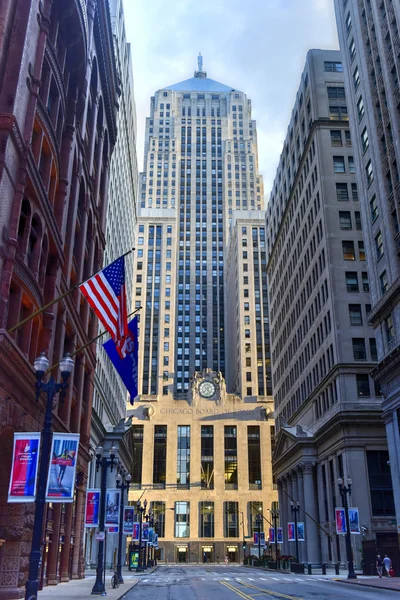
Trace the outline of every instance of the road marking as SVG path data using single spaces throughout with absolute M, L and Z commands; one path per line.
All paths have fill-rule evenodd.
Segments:
M 280 579 L 275 577 L 272 577 L 272 579 L 276 581 L 280 581 Z
M 149 581 L 147 580 L 149 579 L 145 579 L 141 581 L 146 582 Z
M 251 581 L 254 581 L 254 579 L 249 577 L 248 579 Z

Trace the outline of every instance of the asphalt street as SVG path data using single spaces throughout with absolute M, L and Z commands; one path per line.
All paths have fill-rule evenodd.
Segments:
M 234 600 L 239 597 L 248 600 L 301 600 L 305 599 L 322 600 L 378 600 L 395 598 L 400 600 L 400 594 L 396 591 L 382 590 L 364 587 L 359 589 L 349 584 L 335 581 L 333 577 L 313 576 L 302 576 L 268 572 L 236 566 L 204 566 L 195 567 L 175 565 L 171 566 L 161 566 L 151 575 L 142 577 L 137 585 L 125 595 L 126 600 L 135 600 L 139 598 L 149 600 L 213 600 L 217 598 L 221 600 Z

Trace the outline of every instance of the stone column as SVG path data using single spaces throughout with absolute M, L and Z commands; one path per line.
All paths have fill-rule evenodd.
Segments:
M 289 515 L 289 511 L 290 501 L 288 495 L 288 485 L 289 481 L 287 476 L 283 478 L 283 487 L 282 485 L 283 493 L 283 500 L 284 502 L 282 512 L 282 516 L 283 540 L 284 540 L 283 545 L 283 553 L 286 555 L 290 554 L 289 549 L 289 543 L 287 539 L 287 524 L 290 519 Z
M 61 512 L 62 504 L 53 504 L 53 542 L 50 546 L 48 559 L 47 564 L 47 581 L 48 585 L 57 585 L 57 567 L 59 547 L 60 525 L 61 516 Z
M 316 522 L 317 518 L 316 502 L 314 490 L 313 471 L 313 462 L 306 462 L 304 465 L 304 492 L 305 506 L 307 513 L 311 515 L 315 521 L 306 515 L 305 524 L 305 531 L 307 548 L 308 560 L 313 564 L 320 564 L 320 559 L 318 545 L 318 535 Z
M 306 510 L 304 495 L 304 489 L 303 470 L 300 465 L 297 471 L 298 493 L 298 498 L 302 511 Z M 299 553 L 301 558 L 300 559 L 303 563 L 308 561 L 307 545 L 306 542 L 300 543 L 300 549 Z M 304 512 L 300 512 L 301 517 L 300 520 L 304 520 Z
M 61 574 L 61 582 L 69 582 L 69 561 L 70 557 L 71 537 L 72 524 L 73 514 L 73 504 L 67 504 L 66 509 L 66 517 L 65 528 L 64 543 L 62 548 L 61 559 L 61 564 L 60 568 Z
M 316 475 L 317 479 L 318 499 L 318 506 L 320 518 L 320 523 L 325 523 L 325 513 L 324 498 L 323 494 L 324 486 L 322 470 L 322 465 L 318 463 L 316 468 L 317 472 Z M 329 542 L 327 534 L 320 530 L 321 544 L 321 562 L 329 562 L 329 555 L 328 544 Z

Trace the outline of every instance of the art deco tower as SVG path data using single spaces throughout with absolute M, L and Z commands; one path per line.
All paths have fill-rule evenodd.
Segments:
M 146 124 L 144 171 L 141 175 L 141 205 L 136 262 L 136 306 L 142 306 L 139 343 L 141 368 L 139 392 L 144 395 L 173 395 L 177 398 L 184 396 L 189 388 L 189 380 L 193 373 L 208 368 L 226 374 L 224 286 L 224 261 L 233 210 L 261 210 L 263 206 L 263 182 L 258 170 L 256 124 L 251 115 L 251 102 L 243 92 L 208 78 L 199 55 L 198 69 L 192 78 L 159 90 L 151 100 L 151 114 Z

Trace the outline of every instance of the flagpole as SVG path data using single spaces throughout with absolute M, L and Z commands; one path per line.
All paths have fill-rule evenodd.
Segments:
M 76 289 L 84 283 L 93 277 L 105 268 L 104 266 L 95 273 L 87 279 L 69 289 L 68 291 L 62 294 L 58 297 L 54 299 L 47 304 L 18 323 L 8 330 L 7 333 L 10 334 L 23 325 L 43 312 L 49 307 L 55 303 L 61 300 L 72 293 Z M 128 255 L 136 249 L 134 248 L 131 249 L 116 259 L 124 257 Z
M 71 358 L 88 347 L 90 345 L 99 339 L 104 335 L 109 332 L 106 330 L 99 334 L 91 340 L 77 349 L 73 352 L 70 355 Z M 60 364 L 60 360 L 47 370 L 45 374 L 49 373 Z M 131 317 L 140 310 L 143 308 L 139 307 L 129 314 L 127 318 L 129 319 Z

